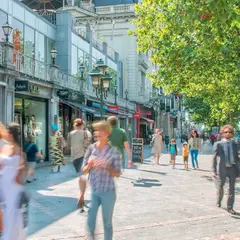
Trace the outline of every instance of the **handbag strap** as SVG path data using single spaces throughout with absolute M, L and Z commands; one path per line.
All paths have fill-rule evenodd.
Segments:
M 25 149 L 25 153 L 28 153 L 35 144 L 36 143 L 30 142 L 32 143 L 28 144 L 27 148 Z

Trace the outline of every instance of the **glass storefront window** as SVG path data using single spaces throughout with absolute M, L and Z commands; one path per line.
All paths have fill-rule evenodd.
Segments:
M 28 135 L 32 135 L 35 137 L 35 141 L 38 147 L 39 151 L 43 153 L 46 157 L 46 152 L 47 128 L 47 120 L 46 111 L 47 105 L 46 107 L 46 102 L 40 102 L 32 100 L 24 99 L 24 115 L 25 119 L 23 128 L 24 136 L 25 137 Z
M 23 37 L 24 39 L 23 30 L 24 32 L 23 28 L 24 28 L 23 24 L 19 21 L 13 18 L 12 21 L 12 25 L 13 29 L 12 34 L 12 42 L 14 46 L 14 50 L 17 52 L 23 53 L 23 45 L 24 41 Z M 14 60 L 15 62 L 15 59 Z
M 28 56 L 29 57 L 34 58 L 35 54 L 35 33 L 33 29 L 27 26 L 25 26 L 24 37 L 24 55 Z
M 7 21 L 7 14 L 1 11 L 0 12 L 0 29 L 1 27 L 0 32 L 0 42 L 1 42 L 5 41 L 5 37 L 4 32 L 3 33 L 2 27 Z

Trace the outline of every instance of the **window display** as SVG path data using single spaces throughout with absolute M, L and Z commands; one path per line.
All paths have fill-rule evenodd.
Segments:
M 35 137 L 35 140 L 40 152 L 44 155 L 46 156 L 47 150 L 47 138 L 48 140 L 47 133 L 47 103 L 43 101 L 45 100 L 39 101 L 27 99 L 15 98 L 15 111 L 14 120 L 19 123 L 20 122 L 23 142 L 24 144 L 26 140 L 28 135 L 31 135 Z

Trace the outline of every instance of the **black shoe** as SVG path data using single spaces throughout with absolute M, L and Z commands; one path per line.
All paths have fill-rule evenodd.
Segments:
M 26 179 L 26 183 L 31 183 L 31 181 L 27 180 Z
M 221 207 L 221 203 L 217 203 L 217 207 L 220 208 Z
M 228 213 L 232 215 L 236 215 L 238 213 L 236 212 L 232 209 L 228 209 Z

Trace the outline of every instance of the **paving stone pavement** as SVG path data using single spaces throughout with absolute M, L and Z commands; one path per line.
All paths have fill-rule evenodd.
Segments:
M 199 156 L 200 170 L 183 170 L 183 162 L 181 156 L 177 156 L 177 162 L 176 169 L 173 169 L 168 165 L 169 157 L 166 153 L 161 156 L 161 165 L 153 165 L 149 147 L 145 147 L 145 160 L 143 164 L 135 164 L 134 169 L 126 169 L 121 177 L 116 180 L 117 188 L 117 200 L 113 218 L 114 234 L 114 240 L 133 240 L 137 239 L 142 240 L 240 240 L 240 216 L 229 216 L 226 211 L 226 196 L 223 202 L 223 208 L 219 209 L 215 206 L 216 189 L 211 177 L 210 167 L 211 161 L 211 146 L 208 144 L 204 144 L 203 153 Z M 50 173 L 48 168 L 42 168 L 37 170 L 38 181 L 27 185 L 27 187 L 32 196 L 30 207 L 30 215 L 29 240 L 58 240 L 62 239 L 77 240 L 87 239 L 86 234 L 86 224 L 87 212 L 81 214 L 76 208 L 76 203 L 78 195 L 78 190 L 77 179 L 72 166 L 69 164 L 63 168 L 61 173 Z M 101 211 L 99 212 L 97 223 L 96 240 L 104 240 L 102 223 Z M 236 200 L 235 209 L 240 211 L 240 183 L 236 184 Z M 86 204 L 90 205 L 89 190 L 88 190 L 86 198 Z

